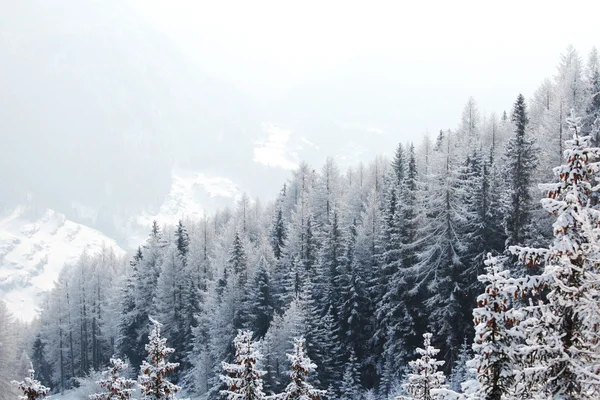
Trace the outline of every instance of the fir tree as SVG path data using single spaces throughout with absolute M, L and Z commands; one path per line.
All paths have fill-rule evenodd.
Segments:
M 283 204 L 286 194 L 286 186 L 285 183 L 276 202 L 272 222 L 270 233 L 270 242 L 275 256 L 278 261 L 281 258 L 287 235 L 284 217 Z
M 174 352 L 174 349 L 166 346 L 166 339 L 162 338 L 160 332 L 161 324 L 155 320 L 151 319 L 153 327 L 148 338 L 149 342 L 145 347 L 148 354 L 147 358 L 142 364 L 140 368 L 139 382 L 142 400 L 151 400 L 174 399 L 176 394 L 181 388 L 167 380 L 167 376 L 173 372 L 178 367 L 178 363 L 171 363 L 166 361 L 167 357 Z
M 359 398 L 360 378 L 360 374 L 358 369 L 358 365 L 354 350 L 351 350 L 349 359 L 346 364 L 341 384 L 340 393 L 340 400 L 354 400 Z
M 186 229 L 183 224 L 184 223 L 179 219 L 175 233 L 175 238 L 177 249 L 179 254 L 182 259 L 184 266 L 186 265 L 187 261 L 187 257 L 189 250 L 190 239 Z
M 519 283 L 522 291 L 545 292 L 546 301 L 539 300 L 521 308 L 528 318 L 522 323 L 526 332 L 525 360 L 529 363 L 521 376 L 522 386 L 534 394 L 564 399 L 592 399 L 600 396 L 598 329 L 600 325 L 599 278 L 597 266 L 598 246 L 597 227 L 600 221 L 597 210 L 590 207 L 590 196 L 598 189 L 594 184 L 596 175 L 600 169 L 600 148 L 589 147 L 590 137 L 580 135 L 580 119 L 573 115 L 566 120 L 573 138 L 566 142 L 565 163 L 554 170 L 559 182 L 541 186 L 548 191 L 548 197 L 542 200 L 543 208 L 557 217 L 553 225 L 554 241 L 548 248 L 535 249 L 515 246 L 509 249 L 528 265 L 544 264 L 543 274 Z
M 31 364 L 29 371 L 29 377 L 27 377 L 22 381 L 12 381 L 13 385 L 17 386 L 19 390 L 24 394 L 18 397 L 21 400 L 34 400 L 45 399 L 50 389 L 42 385 L 39 381 L 34 378 L 35 372 Z
M 402 386 L 414 399 L 419 400 L 431 400 L 439 398 L 435 390 L 444 388 L 445 377 L 442 371 L 438 371 L 439 367 L 443 365 L 445 361 L 437 361 L 436 356 L 439 352 L 439 350 L 431 346 L 432 333 L 424 333 L 424 347 L 416 350 L 421 357 L 416 360 L 409 363 L 411 370 L 407 378 L 408 382 Z
M 399 143 L 397 148 L 392 161 L 392 167 L 397 183 L 401 183 L 404 181 L 405 177 L 406 162 L 404 149 L 401 143 Z
M 91 400 L 127 400 L 131 398 L 134 391 L 133 387 L 137 382 L 123 377 L 119 374 L 127 370 L 128 365 L 118 358 L 110 358 L 110 367 L 106 370 L 102 372 L 103 379 L 95 382 L 95 383 L 106 390 L 105 393 L 93 394 L 89 396 Z
M 283 393 L 277 395 L 277 398 L 283 400 L 318 400 L 327 394 L 325 390 L 315 389 L 307 380 L 308 374 L 314 371 L 317 366 L 306 356 L 304 351 L 305 339 L 301 337 L 299 338 L 294 338 L 294 348 L 293 353 L 286 355 L 291 363 L 290 382 L 285 389 Z
M 220 392 L 229 400 L 260 400 L 266 397 L 263 391 L 263 382 L 262 377 L 266 372 L 257 369 L 256 365 L 261 356 L 256 344 L 252 342 L 252 331 L 240 331 L 234 340 L 235 352 L 235 363 L 222 363 L 222 368 L 228 375 L 221 375 L 220 378 L 226 385 L 227 389 Z
M 264 257 L 261 257 L 253 278 L 247 286 L 246 291 L 247 293 L 245 301 L 246 315 L 246 328 L 254 332 L 258 338 L 262 338 L 266 334 L 272 319 L 274 311 L 273 304 L 273 300 L 271 290 L 271 280 L 267 262 Z
M 531 225 L 532 197 L 530 191 L 534 171 L 537 159 L 537 155 L 533 140 L 527 133 L 528 119 L 524 97 L 519 95 L 514 105 L 512 116 L 515 132 L 515 136 L 508 142 L 505 153 L 507 168 L 507 207 L 504 220 L 508 245 L 524 244 L 530 237 Z
M 475 357 L 473 366 L 476 368 L 480 387 L 479 391 L 486 400 L 500 400 L 504 396 L 508 396 L 514 388 L 516 366 L 519 361 L 515 346 L 519 343 L 520 334 L 516 326 L 519 321 L 519 314 L 517 310 L 511 309 L 510 298 L 508 292 L 513 289 L 509 285 L 509 271 L 503 268 L 503 259 L 489 255 L 486 261 L 486 273 L 480 276 L 479 280 L 486 285 L 484 293 L 477 298 L 478 307 L 473 312 L 475 327 L 475 340 L 473 346 Z

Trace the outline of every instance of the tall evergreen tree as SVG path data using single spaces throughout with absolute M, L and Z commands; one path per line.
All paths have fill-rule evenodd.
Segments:
M 235 350 L 235 363 L 223 363 L 223 368 L 227 374 L 220 377 L 222 381 L 226 384 L 227 389 L 220 392 L 229 400 L 260 400 L 266 397 L 263 391 L 263 383 L 262 376 L 266 373 L 258 369 L 256 365 L 261 356 L 256 344 L 252 342 L 252 332 L 248 331 L 240 331 L 236 337 L 234 342 Z
M 306 356 L 304 348 L 305 344 L 305 339 L 301 337 L 299 338 L 294 338 L 294 348 L 293 353 L 287 355 L 291 363 L 290 382 L 285 389 L 284 392 L 276 397 L 282 400 L 303 400 L 308 399 L 313 400 L 317 400 L 326 395 L 326 391 L 322 390 L 316 389 L 307 381 L 308 375 L 318 367 Z
M 155 320 L 151 320 L 153 325 L 148 339 L 148 343 L 145 347 L 148 354 L 147 358 L 143 363 L 140 368 L 139 382 L 142 400 L 159 400 L 166 399 L 173 400 L 180 387 L 170 382 L 167 378 L 179 365 L 175 363 L 167 362 L 166 359 L 175 350 L 166 346 L 166 339 L 162 338 L 160 332 L 161 324 Z
M 524 244 L 531 237 L 532 197 L 530 191 L 537 159 L 537 155 L 533 140 L 528 134 L 527 128 L 528 120 L 524 96 L 519 94 L 513 108 L 512 116 L 515 132 L 515 136 L 508 142 L 505 152 L 507 169 L 506 173 L 507 195 L 505 215 L 504 220 L 508 245 Z
M 554 170 L 559 182 L 543 185 L 549 196 L 541 201 L 544 209 L 557 217 L 553 225 L 554 241 L 548 248 L 533 249 L 528 247 L 513 246 L 509 250 L 529 265 L 543 263 L 544 268 L 542 274 L 520 282 L 521 291 L 545 291 L 546 301 L 533 302 L 521 309 L 528 317 L 522 324 L 526 330 L 525 359 L 534 364 L 522 374 L 523 386 L 539 396 L 567 399 L 590 399 L 600 397 L 599 361 L 598 328 L 600 324 L 600 294 L 597 258 L 599 253 L 596 229 L 600 221 L 597 210 L 590 207 L 590 195 L 599 189 L 593 183 L 600 168 L 600 149 L 589 146 L 590 137 L 580 135 L 581 120 L 574 115 L 566 120 L 573 138 L 566 142 L 565 163 Z

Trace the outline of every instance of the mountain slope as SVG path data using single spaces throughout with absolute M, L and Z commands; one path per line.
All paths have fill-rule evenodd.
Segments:
M 0 217 L 0 298 L 4 299 L 15 316 L 29 321 L 35 316 L 37 308 L 44 292 L 52 288 L 64 264 L 76 262 L 82 251 L 93 254 L 105 247 L 113 248 L 116 253 L 120 255 L 125 253 L 115 242 L 98 231 L 67 219 L 64 214 L 48 209 L 43 212 L 39 218 L 31 217 L 31 210 L 24 206 L 20 206 L 8 214 Z

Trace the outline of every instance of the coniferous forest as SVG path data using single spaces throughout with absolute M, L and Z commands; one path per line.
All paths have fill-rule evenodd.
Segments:
M 31 381 L 56 393 L 104 382 L 89 391 L 100 398 L 141 398 L 261 399 L 265 398 L 300 399 L 600 399 L 600 119 L 600 59 L 595 49 L 586 60 L 571 46 L 561 55 L 555 76 L 545 80 L 531 97 L 516 93 L 514 103 L 496 113 L 482 114 L 475 99 L 467 99 L 458 127 L 441 130 L 417 143 L 399 143 L 391 159 L 380 157 L 341 171 L 332 157 L 320 168 L 302 163 L 282 186 L 275 201 L 267 203 L 243 195 L 234 209 L 223 209 L 200 220 L 183 219 L 175 226 L 152 224 L 144 244 L 123 260 L 107 248 L 99 254 L 83 254 L 77 264 L 65 266 L 53 290 L 46 296 L 32 340 L 22 346 L 35 372 Z M 0 372 L 11 370 L 7 356 L 0 360 Z M 10 318 L 0 307 L 0 318 Z

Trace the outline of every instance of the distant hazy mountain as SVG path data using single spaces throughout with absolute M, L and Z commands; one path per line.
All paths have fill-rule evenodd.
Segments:
M 259 114 L 250 101 L 233 87 L 205 76 L 194 63 L 189 62 L 166 38 L 144 22 L 126 2 L 26 0 L 6 3 L 0 16 L 0 87 L 2 91 L 0 98 L 0 198 L 8 205 L 20 204 L 27 193 L 32 193 L 40 204 L 74 216 L 71 205 L 73 201 L 101 210 L 95 225 L 102 230 L 110 229 L 109 217 L 116 213 L 125 214 L 136 213 L 147 207 L 159 207 L 170 189 L 173 164 L 226 176 L 238 173 L 241 165 L 245 166 L 245 177 L 252 176 L 252 145 L 262 134 Z

